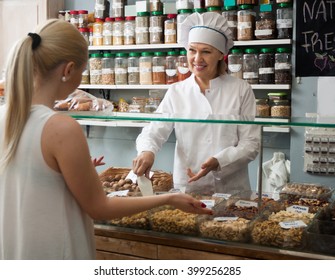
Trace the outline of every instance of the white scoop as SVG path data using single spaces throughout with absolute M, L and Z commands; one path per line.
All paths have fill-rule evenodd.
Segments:
M 146 177 L 143 175 L 144 176 L 137 177 L 137 182 L 143 196 L 146 196 L 153 195 L 153 189 L 151 180 L 150 180 Z

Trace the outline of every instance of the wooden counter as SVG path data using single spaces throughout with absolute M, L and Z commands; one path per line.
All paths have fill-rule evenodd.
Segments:
M 151 231 L 118 227 L 107 225 L 95 225 L 95 229 L 97 256 L 98 260 L 107 259 L 127 260 L 148 259 L 173 260 L 181 259 L 186 260 L 221 260 L 270 259 L 280 260 L 287 259 L 335 259 L 335 256 L 329 256 L 320 254 L 295 251 L 241 243 L 218 241 L 211 241 L 199 238 L 173 234 L 168 234 Z

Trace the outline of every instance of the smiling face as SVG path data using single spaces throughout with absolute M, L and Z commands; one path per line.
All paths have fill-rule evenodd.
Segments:
M 215 78 L 220 75 L 218 68 L 218 64 L 225 56 L 218 50 L 210 45 L 201 43 L 190 43 L 187 55 L 189 67 L 196 77 L 202 80 L 206 80 L 208 81 Z

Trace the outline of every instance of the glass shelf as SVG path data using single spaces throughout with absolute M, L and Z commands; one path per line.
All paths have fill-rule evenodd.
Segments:
M 316 115 L 312 117 L 291 117 L 290 119 L 272 118 L 254 118 L 250 116 L 237 116 L 215 115 L 207 115 L 187 116 L 178 114 L 166 114 L 154 113 L 150 114 L 138 113 L 129 113 L 113 112 L 107 115 L 102 112 L 65 112 L 69 115 L 78 120 L 81 120 L 83 125 L 83 120 L 104 122 L 113 121 L 150 122 L 150 121 L 169 122 L 199 123 L 218 124 L 252 125 L 287 127 L 312 127 L 335 128 L 335 116 L 323 117 Z

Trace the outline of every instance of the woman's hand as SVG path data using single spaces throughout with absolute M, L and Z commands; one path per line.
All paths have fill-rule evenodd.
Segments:
M 148 151 L 144 151 L 138 155 L 133 161 L 133 171 L 137 176 L 141 176 L 144 174 L 148 179 L 149 177 L 149 173 L 154 163 L 155 156 L 153 152 Z
M 104 156 L 100 156 L 102 157 L 92 159 L 92 162 L 95 167 L 105 165 L 105 162 L 103 162 Z
M 193 173 L 191 169 L 189 167 L 187 170 L 187 174 L 189 177 L 188 183 L 189 181 L 189 183 L 195 181 L 196 181 L 202 177 L 206 176 L 210 171 L 217 170 L 219 163 L 217 159 L 213 157 L 210 157 L 206 162 L 202 164 L 201 168 L 197 173 Z
M 168 200 L 168 204 L 173 206 L 185 212 L 196 214 L 202 214 L 213 215 L 213 211 L 210 209 L 206 208 L 206 204 L 196 199 L 189 195 L 181 193 L 175 193 L 173 194 L 167 194 L 170 196 Z

